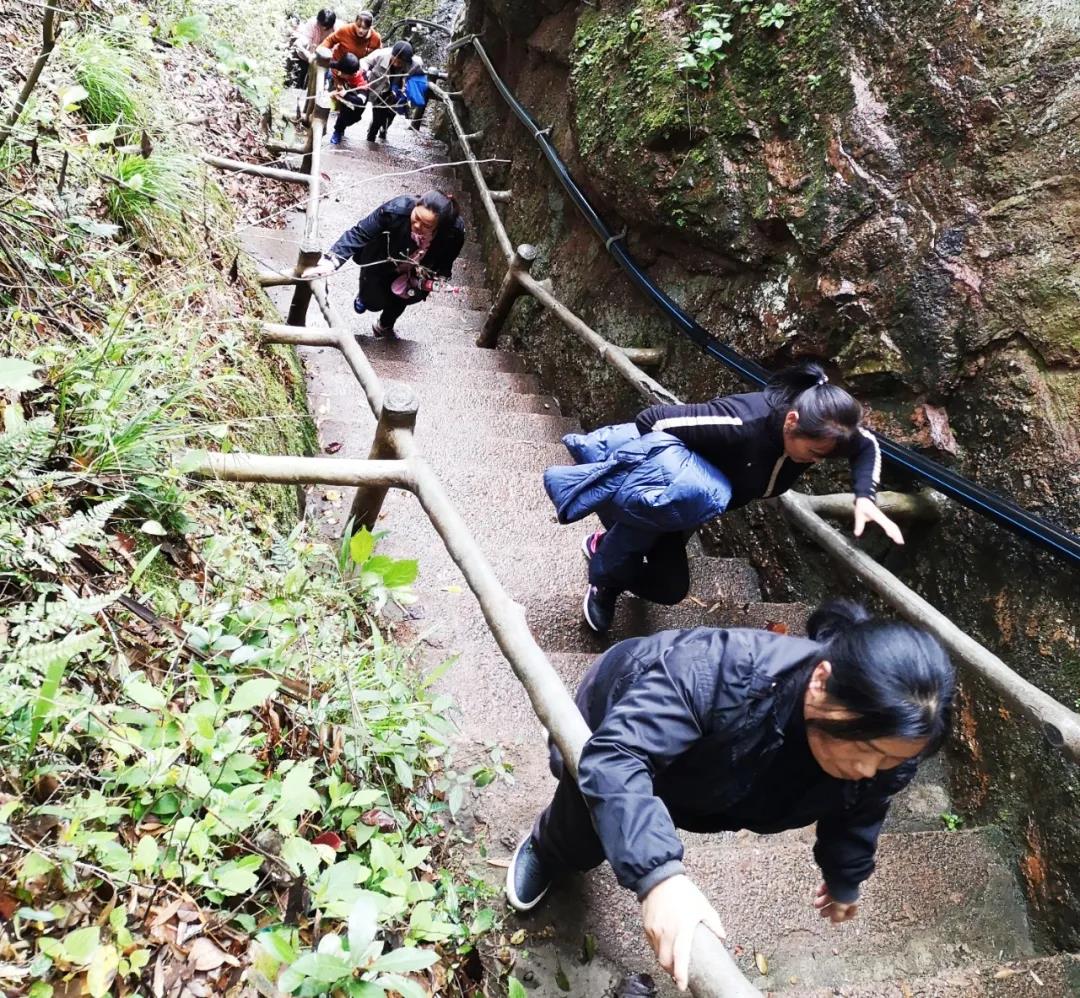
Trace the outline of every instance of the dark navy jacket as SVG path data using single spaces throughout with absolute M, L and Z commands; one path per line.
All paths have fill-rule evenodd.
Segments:
M 762 392 L 718 397 L 704 403 L 681 405 L 655 405 L 641 412 L 635 421 L 640 434 L 661 431 L 675 436 L 717 468 L 730 481 L 733 493 L 728 509 L 736 509 L 754 500 L 778 495 L 788 490 L 813 465 L 794 462 L 785 456 L 782 429 L 782 413 L 770 406 Z M 868 430 L 860 429 L 849 455 L 855 496 L 875 499 L 880 475 L 880 450 L 876 439 Z
M 916 767 L 914 760 L 867 780 L 847 781 L 824 776 L 778 820 L 774 813 L 764 825 L 737 805 L 750 796 L 784 741 L 784 730 L 802 700 L 812 669 L 822 659 L 822 646 L 809 640 L 759 630 L 701 628 L 666 632 L 617 643 L 591 667 L 578 691 L 577 703 L 593 732 L 582 753 L 577 783 L 589 807 L 596 831 L 619 883 L 643 897 L 655 884 L 682 872 L 683 848 L 675 827 L 704 832 L 746 827 L 764 834 L 817 823 L 816 860 L 834 899 L 854 901 L 861 883 L 873 873 L 877 839 L 892 796 L 913 778 Z
M 381 205 L 341 236 L 329 250 L 328 255 L 336 259 L 339 266 L 351 257 L 362 269 L 362 281 L 389 284 L 397 274 L 397 262 L 407 258 L 412 249 L 410 218 L 418 200 L 410 196 L 399 196 Z M 460 253 L 465 241 L 464 223 L 459 217 L 452 226 L 439 226 L 420 264 L 447 279 L 451 277 L 453 264 Z
M 562 439 L 576 462 L 576 466 L 553 466 L 544 472 L 544 485 L 562 523 L 574 522 L 594 512 L 606 522 L 616 522 L 653 531 L 672 532 L 692 530 L 723 512 L 731 496 L 731 486 L 721 473 L 674 436 L 666 433 L 648 433 L 641 437 L 632 423 L 603 427 L 587 435 L 569 434 Z

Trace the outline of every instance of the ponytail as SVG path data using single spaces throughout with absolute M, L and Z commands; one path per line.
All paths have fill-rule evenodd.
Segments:
M 837 599 L 822 606 L 809 617 L 806 630 L 813 640 L 824 643 L 820 661 L 829 661 L 832 670 L 824 689 L 835 708 L 851 716 L 840 718 L 827 717 L 807 719 L 807 724 L 835 738 L 850 741 L 869 741 L 881 738 L 898 738 L 927 741 L 924 757 L 938 751 L 950 732 L 956 675 L 945 651 L 930 634 L 902 622 L 871 617 L 859 603 Z
M 843 389 L 830 383 L 826 373 L 820 364 L 808 360 L 774 374 L 764 389 L 766 400 L 782 421 L 788 412 L 795 411 L 799 415 L 795 434 L 802 437 L 836 441 L 840 448 L 848 447 L 854 439 L 862 420 L 863 410 L 859 402 Z

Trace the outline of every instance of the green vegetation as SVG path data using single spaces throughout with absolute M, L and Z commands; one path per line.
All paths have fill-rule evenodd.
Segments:
M 572 51 L 572 83 L 575 129 L 581 154 L 589 157 L 614 192 L 634 201 L 647 191 L 659 218 L 714 244 L 738 251 L 752 242 L 751 223 L 772 211 L 768 180 L 756 145 L 771 134 L 791 140 L 792 174 L 806 176 L 786 213 L 795 238 L 813 243 L 825 222 L 823 200 L 830 171 L 826 156 L 827 133 L 820 122 L 849 108 L 852 98 L 842 54 L 843 48 L 836 0 L 802 0 L 798 4 L 738 1 L 695 4 L 687 9 L 682 26 L 665 16 L 669 3 L 651 0 L 619 9 L 585 10 L 579 18 Z
M 286 994 L 428 994 L 433 983 L 460 992 L 477 972 L 476 943 L 496 922 L 482 887 L 453 867 L 449 825 L 466 792 L 505 774 L 498 755 L 459 773 L 451 769 L 449 705 L 413 667 L 411 649 L 397 645 L 382 610 L 409 601 L 418 565 L 378 553 L 379 536 L 361 530 L 348 544 L 327 543 L 299 518 L 292 490 L 190 480 L 186 450 L 310 453 L 315 437 L 294 352 L 258 342 L 258 323 L 271 315 L 232 236 L 237 222 L 211 178 L 200 175 L 174 124 L 191 111 L 161 88 L 152 31 L 182 44 L 167 55 L 197 71 L 224 27 L 185 4 L 169 4 L 155 17 L 78 20 L 52 58 L 11 148 L 34 152 L 5 159 L 0 222 L 0 751 L 0 933 L 9 949 L 0 977 L 3 992 L 29 996 L 150 994 L 153 980 L 189 980 L 192 993 L 228 994 L 241 975 Z M 75 53 L 117 51 L 115 62 L 79 68 Z M 29 7 L 10 37 L 35 38 L 37 10 Z M 280 26 L 285 3 L 275 0 L 259 16 Z M 113 148 L 146 135 L 149 155 Z M 32 42 L 7 60 L 25 66 L 33 56 Z
M 148 116 L 147 103 L 140 91 L 140 80 L 137 72 L 138 64 L 131 53 L 111 43 L 99 34 L 93 33 L 78 37 L 62 54 L 71 69 L 73 77 L 86 93 L 78 101 L 82 114 L 90 124 L 102 126 L 118 123 L 133 126 L 144 123 Z
M 964 823 L 963 817 L 957 814 L 950 812 L 944 812 L 939 816 L 946 830 L 954 832 L 960 830 Z

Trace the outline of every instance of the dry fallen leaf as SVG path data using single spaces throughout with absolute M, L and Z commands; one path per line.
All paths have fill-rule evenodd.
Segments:
M 208 971 L 217 969 L 226 962 L 234 966 L 239 966 L 239 961 L 222 950 L 208 938 L 203 937 L 196 940 L 191 946 L 188 952 L 188 963 L 198 971 Z

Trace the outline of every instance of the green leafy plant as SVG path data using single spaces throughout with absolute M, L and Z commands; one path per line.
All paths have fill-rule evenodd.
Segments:
M 939 816 L 946 830 L 951 831 L 957 831 L 964 825 L 964 820 L 962 816 L 951 812 L 944 812 Z
M 794 8 L 783 2 L 777 2 L 769 6 L 761 8 L 758 12 L 757 23 L 760 28 L 782 29 L 784 25 L 794 14 Z
M 715 2 L 691 6 L 690 13 L 698 22 L 698 27 L 685 41 L 686 50 L 679 56 L 676 64 L 678 68 L 686 72 L 693 82 L 703 86 L 707 84 L 713 72 L 726 57 L 724 49 L 735 37 L 730 29 L 734 15 Z

